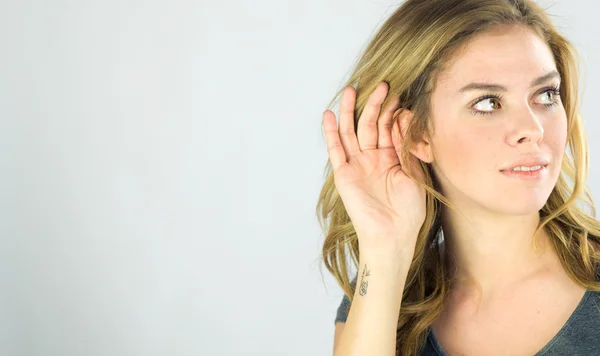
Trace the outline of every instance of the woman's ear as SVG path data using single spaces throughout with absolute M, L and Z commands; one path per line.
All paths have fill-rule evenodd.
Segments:
M 433 163 L 433 156 L 430 144 L 428 138 L 424 137 L 420 141 L 416 142 L 410 150 L 410 152 L 422 161 L 428 163 Z
M 429 137 L 426 132 L 423 137 L 419 141 L 415 142 L 410 149 L 410 152 L 419 159 L 424 162 L 429 163 L 433 162 L 433 155 Z M 399 114 L 398 119 L 402 138 L 404 139 L 406 135 L 407 128 L 409 124 L 414 117 L 414 113 L 407 109 L 398 109 L 394 114 L 394 118 Z

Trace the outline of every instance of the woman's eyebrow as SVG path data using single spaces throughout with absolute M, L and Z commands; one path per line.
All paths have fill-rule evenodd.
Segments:
M 505 92 L 509 89 L 503 86 L 498 84 L 482 83 L 470 83 L 459 90 L 460 93 L 462 93 L 473 90 L 484 90 L 500 92 Z M 536 86 L 555 78 L 560 78 L 560 74 L 555 70 L 554 70 L 532 81 L 531 86 L 532 87 Z

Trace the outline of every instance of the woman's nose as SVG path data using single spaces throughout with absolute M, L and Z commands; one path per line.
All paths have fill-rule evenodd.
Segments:
M 511 145 L 515 145 L 526 143 L 538 143 L 543 140 L 544 129 L 538 117 L 529 109 L 524 110 L 515 124 L 514 129 L 509 136 L 508 140 Z

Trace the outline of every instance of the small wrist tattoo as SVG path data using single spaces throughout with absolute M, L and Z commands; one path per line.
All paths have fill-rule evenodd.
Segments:
M 369 277 L 370 276 L 370 272 L 367 268 L 367 265 L 365 265 L 363 271 L 361 278 L 360 289 L 360 294 L 361 296 L 365 296 L 367 292 L 368 282 L 368 280 L 365 280 L 365 277 Z

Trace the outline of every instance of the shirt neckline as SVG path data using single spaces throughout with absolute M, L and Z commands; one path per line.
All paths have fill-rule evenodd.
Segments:
M 569 328 L 574 321 L 582 312 L 587 302 L 593 291 L 586 289 L 583 296 L 575 309 L 572 313 L 567 320 L 549 342 L 542 347 L 534 356 L 540 356 L 546 353 L 562 336 Z M 434 333 L 433 329 L 429 326 L 429 331 L 427 337 L 428 341 L 439 356 L 447 356 L 446 352 L 445 352 Z

